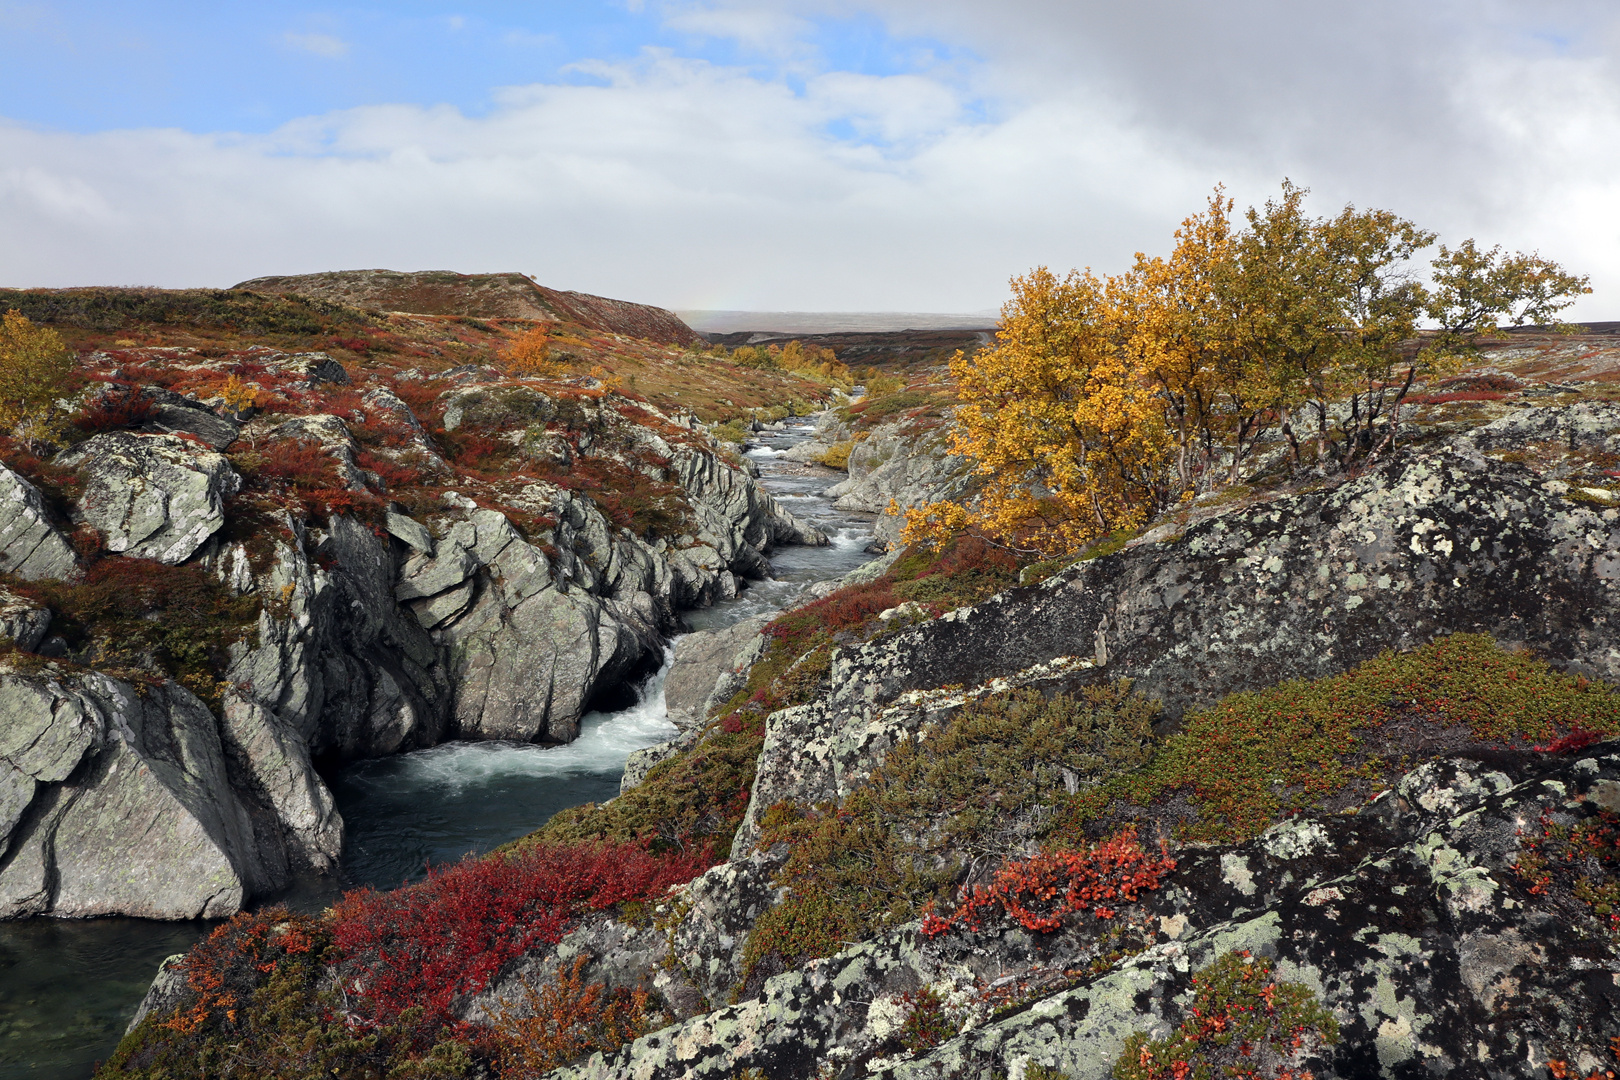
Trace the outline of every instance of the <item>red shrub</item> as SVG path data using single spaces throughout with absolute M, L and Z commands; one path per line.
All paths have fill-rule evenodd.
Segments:
M 1534 746 L 1533 751 L 1557 754 L 1570 754 L 1586 748 L 1606 738 L 1603 734 L 1580 727 L 1576 727 L 1567 734 L 1547 744 Z
M 276 479 L 306 489 L 337 486 L 336 463 L 318 441 L 306 439 L 283 439 L 270 442 L 243 460 L 254 480 Z
M 956 911 L 944 917 L 929 914 L 920 929 L 925 936 L 936 936 L 956 926 L 978 931 L 986 911 L 1010 917 L 1029 930 L 1045 933 L 1060 929 L 1067 915 L 1091 910 L 1099 920 L 1115 916 L 1113 905 L 1134 901 L 1141 892 L 1157 889 L 1162 878 L 1177 866 L 1162 848 L 1157 858 L 1142 849 L 1133 831 L 1125 831 L 1092 847 L 1071 851 L 1038 854 L 1030 859 L 1010 862 L 997 871 L 988 886 L 977 886 L 959 897 Z
M 311 393 L 316 400 L 314 403 L 320 410 L 340 417 L 347 421 L 358 415 L 365 416 L 365 403 L 360 393 L 348 387 L 339 387 Z
M 849 587 L 780 617 L 765 628 L 765 634 L 780 639 L 796 638 L 818 631 L 833 633 L 860 628 L 882 611 L 900 604 L 888 579 L 880 579 L 868 585 Z
M 211 1019 L 235 1026 L 238 1009 L 248 1004 L 257 986 L 287 957 L 308 957 L 323 946 L 324 932 L 312 916 L 296 914 L 281 906 L 250 914 L 241 913 L 221 925 L 187 954 L 180 967 L 195 998 L 163 1022 L 164 1027 L 186 1034 L 196 1030 Z
M 137 428 L 147 423 L 157 414 L 156 404 L 132 385 L 114 385 L 95 402 L 74 418 L 74 425 L 87 435 L 114 430 Z
M 420 470 L 367 451 L 361 451 L 356 456 L 356 461 L 359 467 L 377 474 L 385 489 L 391 491 L 420 484 L 423 478 Z
M 513 445 L 503 440 L 480 432 L 464 429 L 453 431 L 435 431 L 436 440 L 444 446 L 451 461 L 461 468 L 472 470 L 487 469 L 513 454 Z
M 477 993 L 509 961 L 535 946 L 557 942 L 582 913 L 660 896 L 669 886 L 689 881 L 711 863 L 708 850 L 658 857 L 637 845 L 539 845 L 514 856 L 471 859 L 431 871 L 426 882 L 385 893 L 367 889 L 346 894 L 332 909 L 334 941 L 352 966 L 345 985 L 374 1022 L 389 1023 L 404 1010 L 418 1005 L 426 1011 L 421 1022 L 428 1031 L 451 1022 L 450 1007 L 460 996 Z
M 442 409 L 439 396 L 447 388 L 444 383 L 436 379 L 430 380 L 398 379 L 391 382 L 390 387 L 396 396 L 402 400 L 418 418 L 424 420 L 440 413 Z

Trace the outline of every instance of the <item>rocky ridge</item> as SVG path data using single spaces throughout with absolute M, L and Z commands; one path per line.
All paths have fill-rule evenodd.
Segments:
M 395 753 L 456 737 L 570 741 L 589 702 L 633 676 L 657 655 L 680 610 L 735 593 L 739 579 L 760 575 L 774 543 L 825 543 L 712 446 L 692 419 L 599 391 L 506 379 L 491 371 L 355 387 L 330 356 L 257 351 L 248 363 L 159 355 L 90 358 L 105 381 L 92 384 L 83 410 L 112 425 L 41 465 L 40 483 L 0 467 L 0 563 L 13 577 L 4 621 L 12 642 L 0 688 L 6 743 L 0 750 L 0 916 L 130 914 L 159 918 L 217 917 L 285 884 L 294 868 L 335 866 L 344 829 L 313 763 Z M 228 605 L 235 596 L 257 613 L 219 649 L 208 674 L 174 675 L 157 652 L 131 656 L 68 619 L 66 606 L 113 572 L 156 575 L 200 571 Z M 598 475 L 649 486 L 665 531 L 633 531 L 614 490 L 590 492 L 545 477 L 545 446 Z M 495 460 L 518 455 L 497 483 L 448 459 L 437 441 L 460 438 Z M 241 377 L 263 406 L 235 413 L 221 397 L 171 388 L 220 382 Z M 157 365 L 161 382 L 140 381 Z
M 462 274 L 446 271 L 400 272 L 379 269 L 254 278 L 232 288 L 276 295 L 285 294 L 313 297 L 361 308 L 421 314 L 520 319 L 573 323 L 586 328 L 654 342 L 688 346 L 701 344 L 705 340 L 670 311 L 652 306 L 541 286 L 526 274 Z
M 1620 761 L 1605 747 L 1565 759 L 1524 750 L 1481 750 L 1418 767 L 1358 812 L 1302 817 L 1243 844 L 1180 849 L 1176 869 L 1135 924 L 1143 935 L 1123 955 L 1084 926 L 1049 935 L 1006 929 L 928 937 L 912 922 L 744 990 L 744 948 L 754 925 L 788 895 L 775 876 L 787 852 L 760 842 L 765 809 L 847 799 L 895 747 L 939 728 L 967 703 L 1024 686 L 1050 694 L 1123 677 L 1165 704 L 1165 729 L 1226 693 L 1341 672 L 1390 648 L 1410 648 L 1453 632 L 1476 631 L 1547 657 L 1568 673 L 1614 682 L 1620 677 L 1615 591 L 1620 580 L 1620 508 L 1564 479 L 1620 450 L 1620 405 L 1592 403 L 1519 412 L 1422 452 L 1410 452 L 1338 483 L 1215 514 L 981 603 L 838 652 L 818 699 L 770 715 L 747 814 L 729 859 L 673 895 L 648 929 L 594 921 L 558 947 L 586 950 L 594 979 L 626 987 L 646 978 L 686 1020 L 552 1076 L 576 1078 L 766 1075 L 1018 1076 L 1037 1063 L 1076 1077 L 1107 1076 L 1132 1031 L 1163 1037 L 1183 1018 L 1190 976 L 1219 956 L 1242 949 L 1311 989 L 1339 1020 L 1342 1042 L 1299 1063 L 1319 1076 L 1406 1075 L 1413 1068 L 1480 1077 L 1538 1075 L 1550 1060 L 1595 1070 L 1620 1029 L 1620 964 L 1602 919 L 1540 901 L 1517 869 L 1531 821 L 1567 829 L 1620 810 Z M 902 1045 L 901 1029 L 924 987 L 944 1002 L 955 1036 L 924 1049 Z M 748 656 L 748 642 L 709 640 L 688 674 L 693 704 Z M 512 993 L 510 981 L 485 993 L 485 1010 Z M 529 958 L 526 971 L 549 970 L 558 953 Z

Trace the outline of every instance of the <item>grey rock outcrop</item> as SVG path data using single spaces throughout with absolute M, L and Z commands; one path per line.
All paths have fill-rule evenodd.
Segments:
M 71 578 L 77 571 L 76 557 L 70 542 L 50 521 L 43 496 L 33 484 L 8 468 L 0 464 L 0 570 L 30 580 Z
M 231 784 L 214 717 L 199 699 L 172 681 L 137 692 L 135 687 L 95 672 L 71 676 L 47 667 L 38 674 L 0 673 L 0 914 L 0 918 L 42 914 L 74 917 L 119 914 L 165 919 L 219 917 L 236 911 L 246 895 L 269 886 L 286 872 L 256 846 L 250 815 Z
M 158 387 L 148 387 L 142 393 L 155 403 L 156 413 L 147 428 L 165 434 L 187 433 L 197 436 L 216 450 L 224 450 L 232 444 L 240 433 L 240 424 L 221 416 L 208 406 L 175 393 Z
M 1131 1032 L 1166 1037 L 1185 1016 L 1192 973 L 1220 956 L 1242 949 L 1275 965 L 1279 977 L 1307 985 L 1340 1022 L 1341 1041 L 1299 1063 L 1321 1077 L 1428 1075 L 1535 1076 L 1554 1058 L 1588 1073 L 1609 1059 L 1608 1037 L 1620 1030 L 1619 958 L 1597 915 L 1572 916 L 1531 891 L 1515 870 L 1527 821 L 1546 819 L 1566 826 L 1620 806 L 1620 757 L 1610 744 L 1575 762 L 1516 753 L 1486 763 L 1465 759 L 1425 764 L 1360 813 L 1300 819 L 1276 827 L 1247 844 L 1185 851 L 1160 890 L 1145 895 L 1139 918 L 1147 947 L 1135 955 L 1091 965 L 1116 945 L 1091 918 L 1044 936 L 998 926 L 926 939 L 914 922 L 768 981 L 760 997 L 703 1014 L 551 1076 L 559 1080 L 721 1078 L 752 1068 L 782 1078 L 816 1076 L 821 1068 L 899 1078 L 1020 1074 L 1035 1063 L 1083 1080 L 1108 1078 Z M 927 986 L 946 1002 L 946 1017 L 961 1033 L 920 1054 L 906 1051 L 897 1035 L 908 1013 L 903 996 Z M 1032 986 L 1011 1009 L 998 988 Z
M 175 436 L 114 432 L 98 435 L 59 457 L 58 464 L 79 471 L 86 487 L 74 507 L 75 518 L 96 527 L 109 551 L 176 565 L 191 557 L 224 523 L 224 501 L 240 489 L 241 478 L 222 455 Z
M 826 541 L 760 490 L 749 475 L 697 446 L 674 446 L 591 398 L 599 454 L 620 455 L 625 468 L 649 468 L 625 447 L 669 464 L 660 479 L 683 485 L 692 532 L 676 540 L 651 540 L 612 523 L 589 497 L 542 481 L 505 496 L 534 534 L 525 536 L 504 513 L 447 490 L 441 512 L 414 517 L 394 502 L 372 523 L 334 512 L 317 528 L 254 489 L 254 534 L 225 533 L 225 503 L 243 484 L 226 459 L 196 439 L 122 431 L 95 436 L 58 459 L 84 480 L 70 514 L 101 532 L 107 552 L 205 568 L 232 593 L 259 599 L 258 625 L 228 649 L 214 711 L 173 682 L 142 693 L 101 673 L 68 676 L 27 653 L 48 633 L 51 612 L 9 593 L 0 596 L 0 629 L 20 651 L 0 703 L 17 715 L 0 747 L 0 916 L 126 914 L 162 919 L 225 916 L 250 896 L 284 887 L 298 868 L 333 869 L 341 852 L 345 826 L 315 765 L 424 748 L 454 737 L 568 742 L 593 697 L 651 666 L 680 609 L 735 594 L 738 577 L 761 573 L 773 543 Z M 2 568 L 25 577 L 66 577 L 78 572 L 72 549 L 50 522 L 42 494 L 15 473 L 2 471 L 10 515 L 0 522 Z M 376 492 L 378 477 L 359 468 L 359 447 L 342 415 L 312 414 L 249 425 L 256 447 L 300 439 L 330 457 L 339 484 L 358 494 Z M 446 470 L 407 406 L 393 392 L 374 386 L 365 401 L 396 421 L 388 431 L 423 469 Z M 315 380 L 338 379 L 343 369 L 319 356 L 255 356 L 269 368 Z M 206 441 L 209 412 L 163 391 L 153 396 Z M 40 764 L 41 747 L 61 744 L 71 730 L 84 736 L 63 751 L 63 765 Z
M 673 663 L 664 685 L 665 702 L 671 722 L 684 729 L 702 726 L 713 706 L 730 698 L 746 679 L 747 669 L 762 655 L 765 642 L 759 633 L 773 616 L 759 615 L 720 630 L 695 632 L 681 636 L 675 643 Z
M 907 694 L 954 684 L 973 685 L 1059 661 L 1075 664 L 1075 680 L 1131 678 L 1140 692 L 1163 701 L 1168 722 L 1227 693 L 1338 673 L 1385 650 L 1410 648 L 1452 632 L 1487 632 L 1506 645 L 1525 645 L 1572 672 L 1609 681 L 1620 679 L 1620 510 L 1566 500 L 1567 485 L 1480 453 L 1478 440 L 1524 438 L 1514 426 L 1531 423 L 1601 447 L 1620 433 L 1620 405 L 1545 410 L 1500 422 L 1436 450 L 1396 459 L 1327 490 L 1290 496 L 1201 521 L 1177 535 L 1159 534 L 1121 552 L 1071 567 L 1038 586 L 1019 588 L 836 656 L 826 698 L 771 719 L 750 813 L 784 797 L 807 803 L 837 796 L 841 776 L 855 768 L 870 726 Z
M 47 632 L 52 618 L 49 610 L 0 586 L 0 638 L 8 639 L 19 651 L 33 652 Z
M 902 422 L 888 422 L 875 425 L 866 438 L 852 446 L 848 462 L 848 477 L 826 490 L 836 508 L 884 515 L 876 523 L 878 538 L 897 543 L 904 518 L 884 513 L 894 503 L 907 510 L 942 500 L 962 501 L 974 487 L 974 473 L 971 462 L 950 452 L 948 427 L 940 427 L 921 432 L 911 431 Z

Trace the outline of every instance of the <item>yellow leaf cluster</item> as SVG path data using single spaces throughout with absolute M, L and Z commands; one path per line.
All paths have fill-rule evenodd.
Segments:
M 1493 332 L 1498 318 L 1543 322 L 1589 289 L 1585 280 L 1536 255 L 1479 252 L 1471 240 L 1431 261 L 1428 287 L 1411 270 L 1414 255 L 1436 237 L 1389 211 L 1346 208 L 1332 218 L 1312 218 L 1303 211 L 1305 190 L 1285 181 L 1280 198 L 1247 211 L 1241 228 L 1231 218 L 1232 203 L 1218 186 L 1204 211 L 1183 221 L 1167 258 L 1138 254 L 1131 270 L 1108 278 L 1074 270 L 1061 279 L 1043 266 L 1014 279 L 995 346 L 970 357 L 958 352 L 951 365 L 960 398 L 952 449 L 976 462 L 984 486 L 970 509 L 932 505 L 909 511 L 903 540 L 935 542 L 971 526 L 1019 551 L 1047 556 L 1071 552 L 1103 535 L 1138 526 L 1169 505 L 1238 481 L 1266 442 L 1286 447 L 1295 468 L 1335 469 L 1376 455 L 1395 439 L 1402 402 L 1415 383 L 1452 370 L 1477 335 Z M 1426 342 L 1415 341 L 1423 318 L 1438 326 Z
M 57 333 L 49 328 L 37 326 L 14 308 L 7 312 L 0 323 L 0 430 L 31 439 L 48 440 L 55 436 L 61 424 L 57 400 L 66 390 L 67 381 L 76 361 Z
M 517 376 L 544 377 L 554 377 L 562 373 L 565 366 L 550 359 L 550 339 L 548 326 L 541 324 L 515 339 L 499 354 L 508 373 Z

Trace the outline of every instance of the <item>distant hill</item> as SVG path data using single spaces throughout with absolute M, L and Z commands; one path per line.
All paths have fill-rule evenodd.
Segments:
M 870 366 L 885 369 L 926 367 L 945 363 L 958 349 L 970 353 L 993 342 L 994 329 L 944 329 L 937 328 L 879 332 L 795 333 L 744 330 L 732 333 L 706 332 L 703 336 L 712 343 L 734 348 L 743 345 L 765 345 L 795 340 L 803 343 L 832 349 L 844 363 L 854 367 Z
M 423 314 L 572 322 L 589 329 L 676 345 L 702 345 L 704 340 L 675 314 L 662 308 L 575 292 L 550 289 L 519 273 L 463 274 L 447 271 L 402 272 L 376 269 L 254 278 L 233 287 L 263 293 L 301 295 L 363 308 Z
M 799 336 L 819 334 L 896 332 L 910 330 L 993 330 L 999 325 L 999 316 L 993 311 L 963 314 L 906 312 L 783 312 L 717 310 L 684 310 L 677 313 L 689 325 L 713 339 L 715 335 L 730 335 L 745 331 L 762 332 L 785 336 Z

